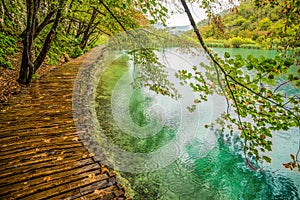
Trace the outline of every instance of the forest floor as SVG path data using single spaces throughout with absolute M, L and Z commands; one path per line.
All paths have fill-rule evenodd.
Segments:
M 19 84 L 17 81 L 19 75 L 19 71 L 21 63 L 22 54 L 20 52 L 8 58 L 11 63 L 12 63 L 13 69 L 9 69 L 1 67 L 0 68 L 0 107 L 8 101 L 11 96 L 20 93 L 20 91 L 29 86 L 27 86 L 23 84 Z M 64 62 L 59 62 L 56 66 L 52 66 L 50 65 L 44 64 L 38 69 L 37 74 L 35 77 L 35 80 L 33 80 L 33 82 L 36 80 L 42 78 L 53 70 L 59 66 Z

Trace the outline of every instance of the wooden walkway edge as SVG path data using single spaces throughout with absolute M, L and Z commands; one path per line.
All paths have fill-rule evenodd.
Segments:
M 102 47 L 97 47 L 96 49 L 60 67 L 42 79 L 34 83 L 20 94 L 12 97 L 7 106 L 0 108 L 0 199 L 27 199 L 31 200 L 44 199 L 112 199 L 119 200 L 126 199 L 124 188 L 117 181 L 116 174 L 111 170 L 97 162 L 93 155 L 88 152 L 82 143 L 75 127 L 72 115 L 72 98 L 73 84 L 79 69 L 82 65 L 83 60 L 88 58 L 91 63 L 96 60 Z

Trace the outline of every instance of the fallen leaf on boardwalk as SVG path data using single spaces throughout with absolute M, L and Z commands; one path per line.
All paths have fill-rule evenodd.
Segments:
M 78 141 L 79 139 L 79 137 L 75 137 L 71 140 L 74 141 Z
M 48 144 L 50 143 L 51 139 L 43 139 L 44 142 Z
M 108 194 L 109 194 L 111 193 L 101 190 L 103 191 L 99 190 L 96 189 L 94 192 L 96 194 L 100 196 L 98 197 L 102 197 Z
M 92 157 L 95 155 L 92 153 L 90 153 L 89 156 Z
M 85 154 L 81 156 L 83 157 L 81 158 L 87 158 L 87 155 Z
M 104 166 L 104 167 L 101 168 L 101 173 L 109 173 L 109 172 L 108 168 Z
M 63 151 L 59 154 L 63 155 L 65 152 Z
M 53 179 L 49 176 L 48 176 L 43 179 L 43 180 L 47 182 L 51 181 Z
M 38 148 L 35 149 L 36 153 L 37 152 L 41 150 Z
M 88 177 L 90 180 L 94 180 L 95 178 L 95 174 L 89 174 Z
M 64 158 L 59 156 L 57 159 L 58 161 L 63 160 L 63 159 Z
M 47 157 L 49 155 L 46 153 L 41 153 L 43 154 L 38 154 L 31 157 L 30 160 L 32 160 L 43 157 Z
M 99 194 L 101 193 L 101 191 L 97 189 L 94 191 L 94 193 Z
M 64 136 L 63 139 L 64 140 L 68 139 L 68 137 L 66 136 Z

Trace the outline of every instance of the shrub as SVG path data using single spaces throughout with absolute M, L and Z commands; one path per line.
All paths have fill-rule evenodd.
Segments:
M 209 37 L 211 38 L 206 38 L 203 40 L 207 43 L 223 43 L 224 41 L 225 40 L 220 40 L 216 39 Z
M 236 37 L 229 39 L 230 44 L 235 48 L 239 48 L 241 46 L 239 45 L 245 44 L 245 40 L 240 37 Z
M 78 46 L 76 46 L 70 53 L 70 57 L 73 58 L 75 58 L 83 54 L 84 53 L 80 47 Z
M 245 38 L 244 41 L 245 44 L 255 44 L 255 40 L 254 42 L 253 40 L 249 38 Z
M 253 44 L 243 44 L 239 47 L 241 48 L 250 49 L 259 49 L 259 47 L 257 45 Z
M 18 50 L 17 45 L 17 41 L 12 36 L 8 35 L 4 35 L 4 34 L 0 32 L 0 67 L 8 68 L 9 69 L 13 69 L 13 68 L 11 64 L 7 59 L 7 56 L 10 55 L 14 55 Z
M 253 33 L 249 30 L 241 30 L 238 34 L 239 37 L 246 38 L 252 38 L 253 37 Z
M 232 43 L 228 40 L 227 40 L 225 41 L 224 42 L 224 46 L 225 48 L 229 48 L 232 47 L 231 44 Z
M 220 43 L 207 43 L 205 44 L 209 47 L 211 47 L 224 48 L 224 44 Z

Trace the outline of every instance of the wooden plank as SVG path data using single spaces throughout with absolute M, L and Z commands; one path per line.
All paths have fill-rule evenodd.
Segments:
M 101 188 L 104 188 L 110 186 L 110 184 L 108 180 L 106 179 L 107 177 L 107 175 L 103 174 L 99 175 L 96 175 L 92 178 L 87 178 L 76 181 L 74 181 L 67 183 L 63 185 L 57 186 L 53 188 L 36 193 L 26 196 L 22 197 L 24 200 L 29 199 L 27 200 L 38 199 L 47 199 L 70 191 L 75 190 L 82 187 L 95 183 Z
M 45 146 L 51 143 L 64 145 L 65 144 L 71 144 L 75 142 L 80 140 L 79 136 L 76 134 L 66 135 L 63 133 L 54 133 L 56 134 L 46 135 L 32 135 L 28 137 L 21 136 L 15 139 L 9 141 L 9 143 L 1 144 L 0 153 L 0 155 L 5 155 L 11 153 L 15 153 L 20 152 L 25 150 L 23 149 L 33 148 L 39 146 Z
M 99 165 L 98 165 L 94 163 L 94 164 L 89 165 L 78 168 L 64 172 L 55 174 L 41 178 L 31 179 L 33 180 L 26 181 L 26 184 L 23 182 L 17 184 L 11 185 L 7 187 L 10 195 L 15 196 L 20 198 L 26 196 L 51 189 L 84 179 L 90 179 L 89 177 L 95 176 L 95 174 L 99 174 Z M 106 174 L 102 175 L 103 179 L 103 180 L 108 178 Z
M 68 149 L 64 151 L 51 151 L 37 154 L 31 157 L 25 158 L 21 158 L 20 160 L 16 159 L 12 159 L 8 161 L 5 162 L 5 164 L 0 166 L 0 171 L 2 172 L 0 176 L 1 177 L 3 177 L 6 170 L 13 170 L 16 168 L 20 169 L 21 167 L 25 167 L 31 165 L 36 165 L 30 167 L 37 167 L 36 164 L 46 162 L 49 164 L 50 161 L 54 161 L 59 160 L 63 158 L 65 160 L 69 158 L 70 157 L 75 160 L 79 160 L 83 158 L 88 158 L 90 154 L 84 149 L 80 148 L 78 149 Z
M 90 164 L 95 162 L 91 159 L 83 159 L 79 160 L 79 156 L 77 160 L 71 157 L 71 159 L 67 158 L 62 158 L 58 156 L 56 160 L 51 160 L 53 161 L 47 162 L 39 163 L 33 166 L 26 166 L 14 169 L 15 170 L 6 170 L 0 175 L 2 180 L 0 185 L 4 185 L 11 182 L 11 177 L 14 176 L 18 175 L 17 179 L 12 181 L 17 181 L 17 182 L 26 180 L 41 176 L 44 176 L 63 171 L 71 170 L 71 169 Z M 25 173 L 28 176 L 24 176 Z
M 10 160 L 13 159 L 25 158 L 29 157 L 38 153 L 43 153 L 51 150 L 58 149 L 62 150 L 67 149 L 80 147 L 83 145 L 80 143 L 76 142 L 76 143 L 61 145 L 52 145 L 43 147 L 43 146 L 35 148 L 36 149 L 32 149 L 25 151 L 19 152 L 16 154 L 0 155 L 0 162 L 3 162 L 8 159 Z

